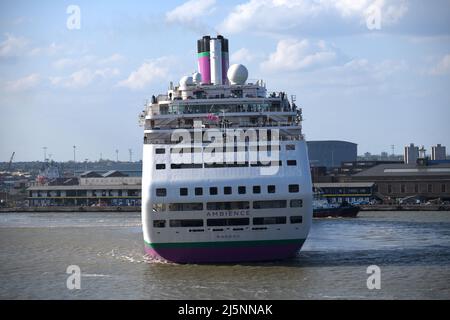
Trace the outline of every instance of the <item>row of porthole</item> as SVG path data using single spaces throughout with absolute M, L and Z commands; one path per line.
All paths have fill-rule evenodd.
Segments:
M 156 197 L 167 197 L 167 188 L 156 188 L 155 193 Z M 289 193 L 296 193 L 300 192 L 298 184 L 289 184 L 288 189 Z M 189 194 L 187 186 L 179 189 L 179 196 L 188 196 Z M 203 187 L 194 187 L 194 194 L 197 196 L 203 196 Z M 267 193 L 272 194 L 276 193 L 276 185 L 267 185 Z M 233 187 L 229 186 L 225 186 L 223 190 L 223 195 L 231 195 Z M 238 186 L 238 194 L 242 195 L 247 193 L 247 186 Z M 209 187 L 209 195 L 218 195 L 218 187 Z M 256 185 L 252 187 L 253 194 L 261 194 L 261 186 Z

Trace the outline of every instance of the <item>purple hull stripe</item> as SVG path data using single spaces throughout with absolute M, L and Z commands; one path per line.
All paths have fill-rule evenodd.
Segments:
M 227 247 L 220 247 L 216 248 L 212 247 L 194 247 L 172 248 L 153 248 L 146 244 L 145 249 L 146 253 L 153 258 L 162 259 L 172 262 L 181 263 L 223 263 L 240 262 L 261 261 L 280 260 L 292 257 L 300 250 L 305 240 L 303 240 L 297 243 L 257 246 Z

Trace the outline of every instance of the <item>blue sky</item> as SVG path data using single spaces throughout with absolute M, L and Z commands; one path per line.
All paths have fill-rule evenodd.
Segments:
M 7 161 L 14 150 L 17 161 L 42 159 L 44 145 L 54 160 L 70 160 L 73 156 L 73 145 L 77 145 L 77 160 L 98 160 L 101 154 L 106 158 L 115 159 L 115 150 L 119 149 L 119 159 L 128 160 L 128 148 L 133 149 L 134 159 L 141 159 L 142 128 L 138 126 L 137 117 L 144 103 L 151 95 L 164 92 L 170 80 L 176 82 L 184 75 L 196 71 L 196 40 L 203 35 L 221 33 L 230 40 L 231 62 L 247 65 L 251 79 L 265 79 L 269 90 L 295 94 L 304 114 L 304 131 L 308 140 L 332 139 L 352 141 L 358 144 L 358 153 L 390 151 L 393 143 L 397 154 L 410 142 L 425 146 L 429 151 L 437 142 L 450 147 L 450 1 L 392 0 L 315 0 L 252 0 L 230 1 L 201 0 L 152 2 L 146 1 L 56 1 L 1 1 L 0 9 L 0 161 Z M 67 29 L 68 5 L 77 5 L 80 10 L 80 29 Z

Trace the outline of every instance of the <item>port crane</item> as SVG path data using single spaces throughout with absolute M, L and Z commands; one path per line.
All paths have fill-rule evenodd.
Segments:
M 13 159 L 15 154 L 15 152 L 13 152 L 10 158 L 9 163 L 7 169 L 8 173 L 10 171 L 12 164 Z

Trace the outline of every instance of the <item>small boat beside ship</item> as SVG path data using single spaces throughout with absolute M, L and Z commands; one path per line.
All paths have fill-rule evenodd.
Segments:
M 321 192 L 316 190 L 314 195 L 313 206 L 313 218 L 343 217 L 346 218 L 355 218 L 360 211 L 360 207 L 351 204 L 345 201 L 339 204 L 333 203 L 329 203 L 328 200 L 323 198 Z
M 315 207 L 313 203 L 313 218 L 319 218 L 336 217 L 355 218 L 360 211 L 360 207 L 348 204 L 346 205 L 330 205 L 326 207 L 320 206 Z

